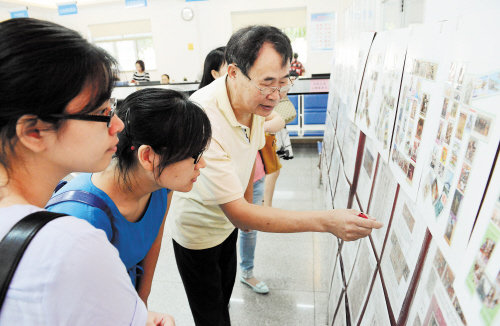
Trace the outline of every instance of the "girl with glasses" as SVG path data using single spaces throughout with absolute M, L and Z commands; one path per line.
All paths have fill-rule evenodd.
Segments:
M 76 32 L 50 22 L 27 18 L 20 18 L 0 22 L 0 68 L 4 75 L 0 82 L 0 190 L 0 239 L 4 237 L 17 222 L 36 212 L 42 212 L 59 180 L 73 171 L 96 172 L 106 168 L 117 150 L 118 134 L 124 126 L 121 120 L 113 115 L 109 99 L 112 91 L 113 77 L 112 67 L 117 63 L 106 52 L 90 44 Z M 109 243 L 104 233 L 82 220 L 68 215 L 48 222 L 34 237 L 24 253 L 12 279 L 7 284 L 6 296 L 0 311 L 0 325 L 174 325 L 173 317 L 167 315 L 149 312 L 133 287 L 117 252 Z M 0 256 L 0 263 L 3 267 L 10 262 L 6 256 Z
M 108 239 L 117 249 L 142 300 L 147 304 L 153 277 L 160 250 L 168 204 L 174 191 L 189 192 L 205 164 L 202 156 L 204 149 L 208 146 L 211 133 L 209 120 L 204 111 L 178 91 L 166 89 L 143 89 L 128 96 L 121 104 L 117 114 L 120 119 L 124 121 L 125 127 L 118 135 L 119 140 L 116 153 L 109 167 L 101 173 L 82 173 L 59 190 L 48 203 L 47 208 L 52 211 L 69 214 L 86 220 L 97 228 L 104 230 Z M 111 216 L 101 209 L 79 201 L 73 197 L 65 199 L 67 195 L 76 190 L 92 194 L 104 201 L 111 211 Z

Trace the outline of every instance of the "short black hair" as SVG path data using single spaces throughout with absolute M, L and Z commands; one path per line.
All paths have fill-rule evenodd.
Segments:
M 113 69 L 117 64 L 114 58 L 100 48 L 89 43 L 77 32 L 51 22 L 30 18 L 17 18 L 0 22 L 0 70 L 2 74 L 0 81 L 0 165 L 9 170 L 5 149 L 10 146 L 10 152 L 14 153 L 17 120 L 25 115 L 33 115 L 44 121 L 53 123 L 52 129 L 56 130 L 62 126 L 64 120 L 51 120 L 50 115 L 64 113 L 69 102 L 80 94 L 88 86 L 92 95 L 89 102 L 79 113 L 88 113 L 93 111 L 110 98 L 116 73 Z
M 144 61 L 140 60 L 138 60 L 137 59 L 136 64 L 139 64 L 140 65 L 143 72 L 145 71 L 145 65 Z
M 240 29 L 232 35 L 227 45 L 225 55 L 225 59 L 228 64 L 235 63 L 246 76 L 254 63 L 262 46 L 266 43 L 272 44 L 274 48 L 282 57 L 282 66 L 285 66 L 291 59 L 293 53 L 290 41 L 286 34 L 277 28 L 272 26 L 262 25 L 254 25 Z
M 294 59 L 297 59 L 299 55 L 297 54 L 299 53 L 294 53 L 293 55 Z
M 208 148 L 211 137 L 211 127 L 209 119 L 203 110 L 183 93 L 172 89 L 146 88 L 130 94 L 119 106 L 117 114 L 125 125 L 124 129 L 118 134 L 119 142 L 114 158 L 117 164 L 120 182 L 129 189 L 132 187 L 129 173 L 137 164 L 136 150 L 142 145 L 149 145 L 161 157 L 159 166 L 156 167 L 155 176 L 159 176 L 166 166 L 194 156 Z
M 169 80 L 170 78 L 168 74 L 164 74 L 161 76 L 166 76 Z
M 200 89 L 206 86 L 215 80 L 211 73 L 212 69 L 213 70 L 219 71 L 222 66 L 225 62 L 225 51 L 226 47 L 218 47 L 210 52 L 207 56 L 204 63 L 204 69 L 202 78 L 200 83 L 199 88 Z

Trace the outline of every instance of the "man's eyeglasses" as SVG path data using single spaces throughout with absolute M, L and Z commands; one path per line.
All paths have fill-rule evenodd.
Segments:
M 200 160 L 204 152 L 205 151 L 201 151 L 192 157 L 194 160 L 194 164 L 197 164 Z
M 242 72 L 254 85 L 256 87 L 260 90 L 261 94 L 261 95 L 266 96 L 270 95 L 276 91 L 277 90 L 282 94 L 288 92 L 291 88 L 294 85 L 292 80 L 289 77 L 290 84 L 285 85 L 281 87 L 265 87 L 261 89 L 248 75 Z M 239 67 L 238 70 L 239 68 L 241 72 L 241 70 Z
M 106 108 L 99 111 L 99 113 L 102 111 L 102 114 L 53 114 L 48 116 L 50 118 L 63 119 L 82 120 L 87 121 L 106 122 L 109 129 L 111 121 L 115 113 L 116 108 L 117 104 L 117 98 L 109 98 L 109 102 L 111 110 L 105 115 Z

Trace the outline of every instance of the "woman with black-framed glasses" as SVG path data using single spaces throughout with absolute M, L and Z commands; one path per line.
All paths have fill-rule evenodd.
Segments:
M 130 95 L 122 102 L 117 114 L 125 123 L 125 128 L 118 134 L 119 140 L 116 152 L 110 166 L 101 173 L 82 173 L 54 194 L 47 207 L 51 211 L 66 213 L 86 220 L 96 227 L 105 231 L 109 241 L 116 247 L 142 300 L 146 303 L 150 292 L 153 277 L 161 245 L 164 223 L 173 191 L 186 192 L 191 190 L 202 168 L 206 165 L 202 156 L 209 143 L 211 132 L 210 122 L 203 110 L 178 91 L 165 89 L 144 89 Z M 74 191 L 82 191 L 93 195 L 104 201 L 110 209 L 112 217 L 108 216 L 105 211 L 88 203 L 83 202 L 74 196 Z
M 77 32 L 53 23 L 29 18 L 20 18 L 0 22 L 0 68 L 4 78 L 0 79 L 0 236 L 2 241 L 11 228 L 28 217 L 33 221 L 38 222 L 57 215 L 43 210 L 59 180 L 71 172 L 97 172 L 106 169 L 117 149 L 118 135 L 125 125 L 113 112 L 114 101 L 110 103 L 113 83 L 113 67 L 117 62 L 104 51 L 89 43 Z M 71 216 L 63 216 L 50 221 L 41 228 L 22 255 L 12 279 L 3 282 L 5 273 L 0 273 L 0 325 L 175 325 L 170 315 L 149 312 L 131 283 L 120 258 L 103 233 L 85 221 Z M 5 246 L 1 246 L 0 259 L 2 271 L 14 260 L 4 253 Z M 6 294 L 2 306 L 2 296 Z

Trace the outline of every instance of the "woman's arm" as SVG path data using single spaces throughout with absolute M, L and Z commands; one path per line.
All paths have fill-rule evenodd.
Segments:
M 284 120 L 277 112 L 273 111 L 269 116 L 265 118 L 264 127 L 264 131 L 266 132 L 275 133 L 279 131 L 285 127 L 285 122 Z
M 152 282 L 160 251 L 161 247 L 162 240 L 165 222 L 171 202 L 173 191 L 168 194 L 167 208 L 161 225 L 157 236 L 152 246 L 142 262 L 142 266 L 144 270 L 144 274 L 140 278 L 137 291 L 140 297 L 147 306 L 147 302 L 151 289 Z

